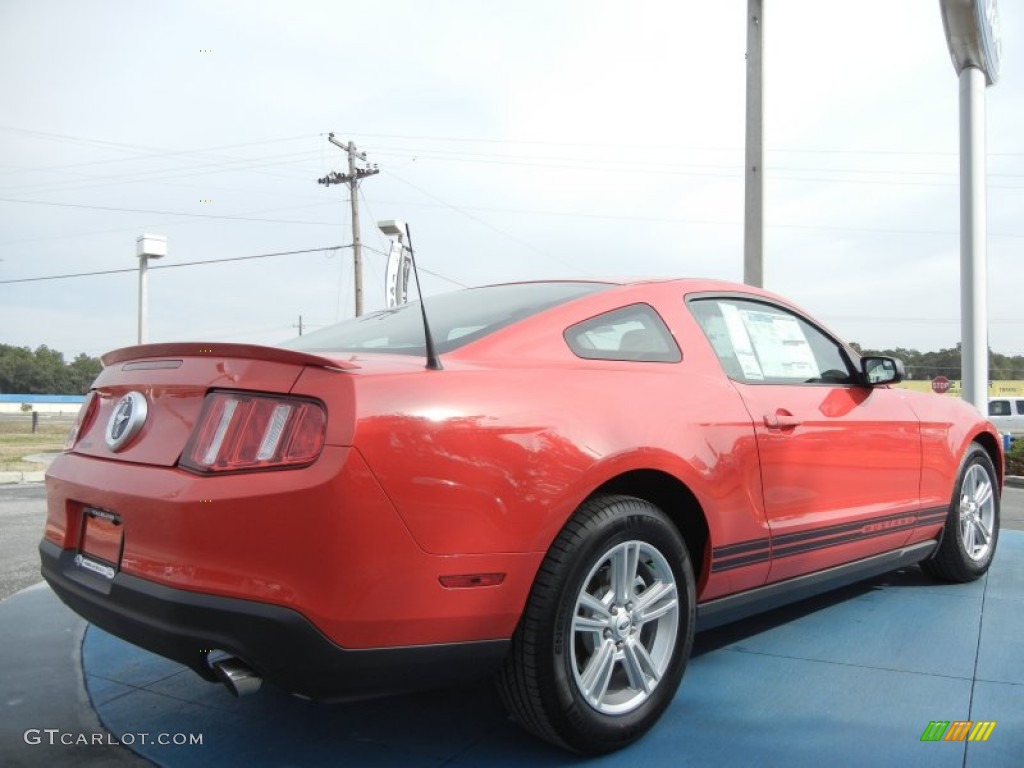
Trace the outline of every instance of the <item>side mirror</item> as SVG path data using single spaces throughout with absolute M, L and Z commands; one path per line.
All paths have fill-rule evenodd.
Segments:
M 905 368 L 903 362 L 896 358 L 876 356 L 861 357 L 861 370 L 863 383 L 868 386 L 876 386 L 897 383 L 903 380 L 905 376 Z

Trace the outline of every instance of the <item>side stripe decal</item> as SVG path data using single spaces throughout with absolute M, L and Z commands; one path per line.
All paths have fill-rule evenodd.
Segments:
M 942 524 L 948 516 L 947 508 L 927 508 L 918 511 L 892 514 L 866 520 L 839 524 L 778 536 L 773 539 L 767 537 L 739 542 L 714 548 L 712 552 L 712 572 L 715 573 L 831 547 L 868 539 L 921 526 Z

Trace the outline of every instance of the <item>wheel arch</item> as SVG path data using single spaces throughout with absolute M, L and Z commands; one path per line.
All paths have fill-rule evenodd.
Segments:
M 1001 448 L 995 437 L 987 431 L 984 431 L 974 435 L 971 441 L 980 445 L 986 452 L 991 460 L 997 474 L 1000 488 L 1002 488 L 1004 481 L 1005 467 L 1005 463 L 1002 456 Z
M 707 574 L 707 555 L 710 533 L 704 510 L 690 488 L 677 477 L 665 471 L 654 469 L 634 469 L 622 473 L 606 481 L 592 492 L 590 496 L 609 494 L 633 496 L 652 503 L 664 512 L 680 532 L 688 551 L 696 580 L 699 588 Z

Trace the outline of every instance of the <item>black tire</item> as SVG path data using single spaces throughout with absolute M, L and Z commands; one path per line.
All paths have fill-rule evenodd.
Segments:
M 626 746 L 650 729 L 670 704 L 678 688 L 692 648 L 695 612 L 694 579 L 686 547 L 677 529 L 659 509 L 646 501 L 626 496 L 597 496 L 583 503 L 557 537 L 541 565 L 498 682 L 499 694 L 512 717 L 533 734 L 551 743 L 582 754 L 597 755 Z
M 997 545 L 1000 525 L 1000 503 L 998 478 L 990 457 L 980 445 L 972 443 L 962 459 L 940 545 L 930 558 L 921 563 L 922 569 L 931 576 L 942 580 L 961 583 L 976 580 L 989 569 Z

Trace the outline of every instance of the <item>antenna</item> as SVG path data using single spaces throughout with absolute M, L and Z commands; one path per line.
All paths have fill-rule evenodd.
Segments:
M 400 245 L 404 245 L 403 240 L 408 241 L 407 245 L 414 274 L 420 303 L 424 330 L 425 348 L 427 360 L 426 368 L 432 370 L 442 370 L 442 366 L 435 347 L 426 312 L 411 236 L 411 231 L 406 223 L 393 220 L 382 220 L 377 223 L 378 227 L 384 234 L 397 239 Z

